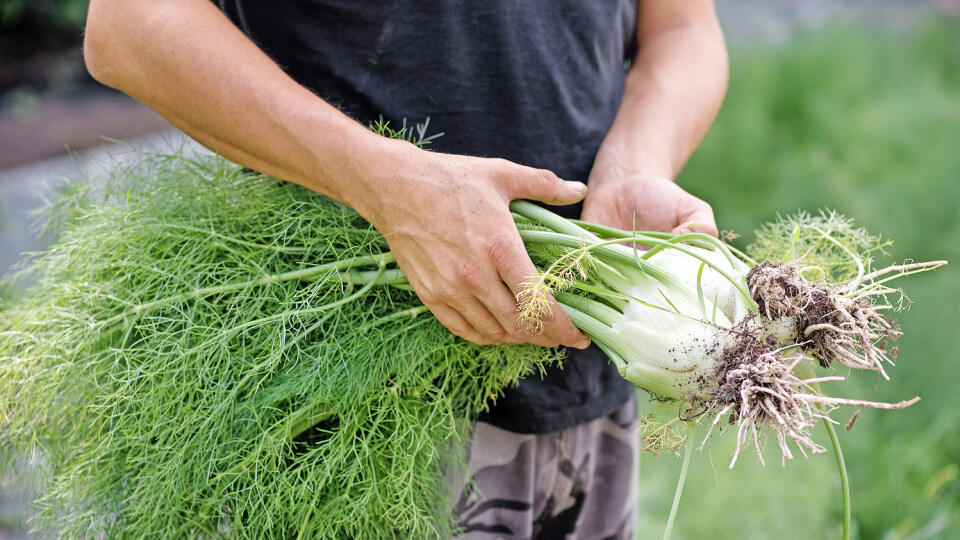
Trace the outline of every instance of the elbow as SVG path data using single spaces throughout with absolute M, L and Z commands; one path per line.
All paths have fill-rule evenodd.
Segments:
M 117 54 L 118 48 L 115 38 L 121 27 L 115 19 L 116 3 L 106 0 L 94 0 L 90 2 L 84 34 L 83 49 L 83 57 L 86 69 L 93 78 L 102 84 L 116 88 L 118 84 Z
M 110 61 L 104 52 L 96 45 L 95 45 L 87 33 L 84 40 L 84 45 L 83 56 L 86 69 L 92 78 L 104 85 L 112 87 L 117 87 L 114 82 L 115 74 L 111 68 Z

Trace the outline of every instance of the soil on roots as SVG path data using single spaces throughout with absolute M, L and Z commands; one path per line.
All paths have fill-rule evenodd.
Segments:
M 706 412 L 714 417 L 703 443 L 708 440 L 713 430 L 729 412 L 728 424 L 737 424 L 737 446 L 730 465 L 732 467 L 741 451 L 748 446 L 753 446 L 759 458 L 763 462 L 760 431 L 767 426 L 775 435 L 784 460 L 794 457 L 786 441 L 793 440 L 802 454 L 823 452 L 824 448 L 810 438 L 811 427 L 825 414 L 808 402 L 796 396 L 807 386 L 791 372 L 802 356 L 785 358 L 782 349 L 775 349 L 773 341 L 749 332 L 749 321 L 743 321 L 733 332 L 734 338 L 724 351 L 719 376 L 720 385 L 711 401 L 706 404 Z
M 814 357 L 822 367 L 829 367 L 835 361 L 849 367 L 883 372 L 883 363 L 891 362 L 889 355 L 895 353 L 894 347 L 889 354 L 887 350 L 900 333 L 899 329 L 879 313 L 868 297 L 850 298 L 824 284 L 810 282 L 802 276 L 794 265 L 765 262 L 752 268 L 747 275 L 747 283 L 761 313 L 769 319 L 792 317 L 796 325 L 797 343 Z

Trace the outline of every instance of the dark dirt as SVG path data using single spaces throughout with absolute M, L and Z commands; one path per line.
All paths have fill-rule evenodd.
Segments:
M 877 312 L 867 298 L 852 300 L 826 285 L 807 281 L 793 265 L 764 262 L 751 269 L 747 275 L 747 283 L 761 313 L 774 317 L 794 317 L 799 343 L 803 349 L 816 358 L 822 367 L 829 367 L 835 361 L 856 367 L 870 368 L 878 359 L 887 359 L 887 349 L 900 333 L 897 327 L 887 318 Z M 850 365 L 851 357 L 862 357 L 862 365 Z

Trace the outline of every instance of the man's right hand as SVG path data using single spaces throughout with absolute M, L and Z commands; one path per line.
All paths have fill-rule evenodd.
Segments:
M 455 334 L 476 344 L 533 343 L 548 347 L 561 345 L 583 349 L 590 344 L 588 338 L 579 331 L 555 302 L 541 334 L 533 335 L 524 332 L 517 324 L 516 296 L 526 282 L 536 275 L 536 270 L 525 250 L 508 208 L 511 199 L 529 199 L 559 205 L 576 203 L 585 196 L 587 189 L 583 183 L 562 181 L 549 171 L 527 167 L 503 160 L 426 152 L 406 143 L 391 141 L 384 143 L 384 155 L 394 157 L 375 169 L 391 171 L 382 178 L 368 168 L 367 189 L 361 190 L 363 201 L 347 201 L 384 234 L 397 262 L 421 300 L 444 325 Z

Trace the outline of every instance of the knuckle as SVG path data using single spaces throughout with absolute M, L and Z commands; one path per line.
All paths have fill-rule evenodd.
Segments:
M 552 335 L 544 336 L 545 340 L 550 342 L 550 347 L 555 347 L 563 345 L 570 345 L 576 340 L 571 340 L 568 336 L 564 335 L 550 334 Z
M 514 164 L 505 158 L 494 157 L 492 158 L 488 158 L 490 163 L 496 168 L 505 169 L 510 168 Z
M 496 179 L 503 180 L 509 179 L 516 172 L 516 165 L 508 160 L 501 158 L 489 158 L 490 171 Z
M 446 329 L 456 336 L 464 339 L 468 339 L 469 333 L 461 326 L 457 324 L 452 324 L 445 322 L 443 323 Z
M 545 169 L 535 169 L 535 180 L 538 186 L 544 189 L 549 189 L 555 187 L 559 181 L 558 177 L 550 171 Z
M 417 291 L 419 297 L 422 302 L 429 307 L 437 305 L 441 303 L 440 299 L 435 292 L 428 290 L 424 290 L 420 291 Z
M 469 289 L 480 289 L 483 285 L 483 281 L 480 273 L 475 266 L 465 262 L 457 264 L 454 274 L 454 278 L 458 285 L 451 285 L 454 290 L 453 294 L 462 296 L 462 289 L 465 287 Z
M 506 241 L 501 238 L 491 238 L 485 242 L 484 249 L 488 257 L 496 263 L 500 263 L 506 261 L 508 255 L 511 251 Z
M 448 303 L 449 301 L 456 300 L 461 291 L 458 287 L 449 281 L 446 280 L 439 283 L 433 288 L 432 293 L 435 299 L 435 303 Z
M 522 340 L 526 338 L 530 334 L 528 334 L 522 330 L 516 320 L 516 312 L 510 312 L 505 314 L 504 315 L 504 320 L 509 321 L 504 326 L 504 333 L 505 337 Z
M 464 340 L 479 344 L 478 341 L 484 339 L 472 329 L 459 324 L 454 324 L 447 327 L 450 332 Z
M 503 329 L 498 328 L 496 329 L 492 329 L 486 333 L 485 337 L 490 340 L 496 342 L 502 342 L 505 338 L 507 334 Z
M 569 322 L 554 320 L 550 331 L 549 338 L 555 340 L 564 345 L 571 345 L 578 342 L 583 338 L 579 330 Z

